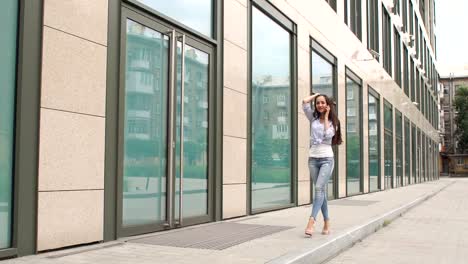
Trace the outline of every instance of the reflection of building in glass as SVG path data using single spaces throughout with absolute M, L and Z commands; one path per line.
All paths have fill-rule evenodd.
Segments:
M 369 135 L 370 139 L 373 138 L 371 139 L 373 140 L 369 140 L 369 151 L 373 153 L 377 151 L 378 149 L 377 140 L 373 139 L 378 136 L 378 123 L 377 115 L 378 111 L 377 106 L 378 108 L 377 102 L 374 97 L 370 95 L 369 98 L 369 108 L 368 117 Z
M 289 164 L 290 160 L 290 111 L 290 82 L 289 78 L 279 78 L 268 76 L 264 76 L 254 81 L 252 105 L 254 106 L 252 118 L 252 123 L 256 125 L 252 127 L 252 132 L 254 136 L 253 143 L 253 152 L 257 163 L 264 165 L 268 164 L 283 165 Z
M 161 117 L 166 113 L 166 95 L 167 76 L 163 73 L 168 71 L 167 67 L 168 63 L 167 59 L 168 43 L 168 39 L 162 39 L 162 35 L 152 30 L 137 23 L 128 22 L 127 60 L 126 91 L 127 129 L 126 134 L 127 140 L 132 141 L 130 144 L 144 145 L 150 142 L 155 142 L 158 146 L 151 146 L 155 149 L 159 149 L 164 133 L 166 119 Z
M 333 92 L 333 77 L 329 75 L 326 76 L 322 75 L 317 83 L 314 81 L 312 85 L 312 89 L 314 93 L 318 93 L 327 95 L 329 97 L 333 100 L 335 100 Z
M 136 23 L 129 23 L 127 49 L 127 69 L 126 84 L 127 100 L 126 104 L 127 110 L 127 140 L 131 141 L 128 145 L 139 146 L 148 150 L 150 156 L 152 151 L 164 149 L 161 144 L 165 144 L 167 126 L 166 121 L 168 90 L 167 92 L 168 39 L 161 39 L 162 35 L 148 28 Z M 185 62 L 184 117 L 184 143 L 188 145 L 185 150 L 191 152 L 194 148 L 201 152 L 207 146 L 197 146 L 207 142 L 208 116 L 208 73 L 208 60 L 194 50 L 186 45 Z M 177 67 L 177 78 L 178 82 L 177 99 L 178 106 L 176 124 L 178 132 L 180 128 L 180 97 L 181 63 Z M 203 157 L 199 162 L 206 163 L 207 155 L 205 150 Z M 159 153 L 157 157 L 163 157 L 166 153 Z M 187 162 L 195 160 L 192 157 Z M 193 153 L 190 157 L 198 154 Z
M 207 153 L 208 119 L 208 59 L 207 55 L 196 50 L 186 45 L 185 60 L 184 93 L 184 115 L 183 119 L 184 133 L 184 152 L 186 156 L 185 164 L 207 164 Z M 181 64 L 177 66 L 178 85 L 177 96 L 177 114 L 176 121 L 178 142 L 180 139 L 180 117 L 181 77 Z
M 346 107 L 347 114 L 346 116 L 347 132 L 349 133 L 353 133 L 357 132 L 357 129 L 359 118 L 357 115 L 357 107 L 355 106 L 359 105 L 359 96 L 355 94 L 357 88 L 358 88 L 355 83 L 351 82 L 347 84 Z
M 270 76 L 265 76 L 263 79 L 256 82 L 253 97 L 253 105 L 261 105 L 261 111 L 253 115 L 253 122 L 256 124 L 262 124 L 255 127 L 259 130 L 253 132 L 259 135 L 263 135 L 272 139 L 290 139 L 290 126 L 289 122 L 290 116 L 289 109 L 290 99 L 289 92 L 290 82 L 289 78 L 273 78 Z
M 369 96 L 369 127 L 370 135 L 377 135 L 377 106 L 378 108 L 377 102 L 373 96 Z

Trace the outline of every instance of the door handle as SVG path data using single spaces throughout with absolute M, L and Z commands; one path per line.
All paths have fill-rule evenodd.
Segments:
M 176 52 L 177 46 L 175 29 L 166 33 L 171 35 L 170 40 L 170 56 L 169 79 L 169 89 L 170 93 L 169 98 L 169 141 L 171 146 L 168 149 L 168 186 L 168 194 L 172 194 L 174 186 L 174 180 L 172 176 L 174 171 L 173 169 L 174 165 L 174 134 L 174 100 L 175 78 L 175 70 Z M 169 210 L 167 210 L 167 216 L 168 222 L 163 226 L 168 227 L 173 227 L 174 223 L 174 218 L 172 209 L 174 204 L 173 199 L 169 196 L 167 200 L 167 203 Z

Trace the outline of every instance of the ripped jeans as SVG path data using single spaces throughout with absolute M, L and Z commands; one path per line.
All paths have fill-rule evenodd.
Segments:
M 321 158 L 317 158 L 309 157 L 308 166 L 309 166 L 310 176 L 315 186 L 315 197 L 313 202 L 313 206 L 311 216 L 316 220 L 317 215 L 320 209 L 321 209 L 325 221 L 329 220 L 327 200 L 326 187 L 331 176 L 334 168 L 334 157 Z

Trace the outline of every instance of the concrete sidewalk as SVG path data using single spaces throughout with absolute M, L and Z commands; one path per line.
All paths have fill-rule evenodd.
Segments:
M 411 210 L 385 228 L 363 240 L 331 260 L 328 264 L 371 264 L 375 263 L 384 264 L 422 263 L 427 264 L 468 264 L 468 204 L 467 200 L 468 178 L 451 178 L 455 183 L 451 185 L 427 201 Z
M 226 221 L 232 223 L 279 226 L 291 228 L 282 231 L 221 250 L 213 250 L 162 246 L 136 243 L 124 239 L 107 243 L 58 251 L 15 259 L 0 262 L 1 264 L 26 263 L 42 264 L 49 263 L 74 264 L 85 263 L 222 263 L 320 263 L 332 257 L 377 230 L 413 207 L 425 201 L 452 183 L 451 179 L 442 179 L 437 181 L 424 183 L 391 190 L 342 199 L 329 202 L 329 207 L 332 224 L 331 234 L 327 236 L 321 235 L 322 221 L 317 222 L 315 235 L 311 238 L 304 238 L 304 229 L 311 209 L 310 205 L 272 212 Z M 183 229 L 168 232 L 183 232 Z M 200 226 L 186 228 L 189 229 L 199 228 Z M 208 224 L 203 226 L 219 224 L 217 223 Z M 157 235 L 168 234 L 164 232 Z

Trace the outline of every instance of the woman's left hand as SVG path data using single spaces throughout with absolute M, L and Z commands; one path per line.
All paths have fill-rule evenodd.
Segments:
M 330 106 L 326 106 L 326 110 L 325 115 L 328 116 L 330 111 Z

